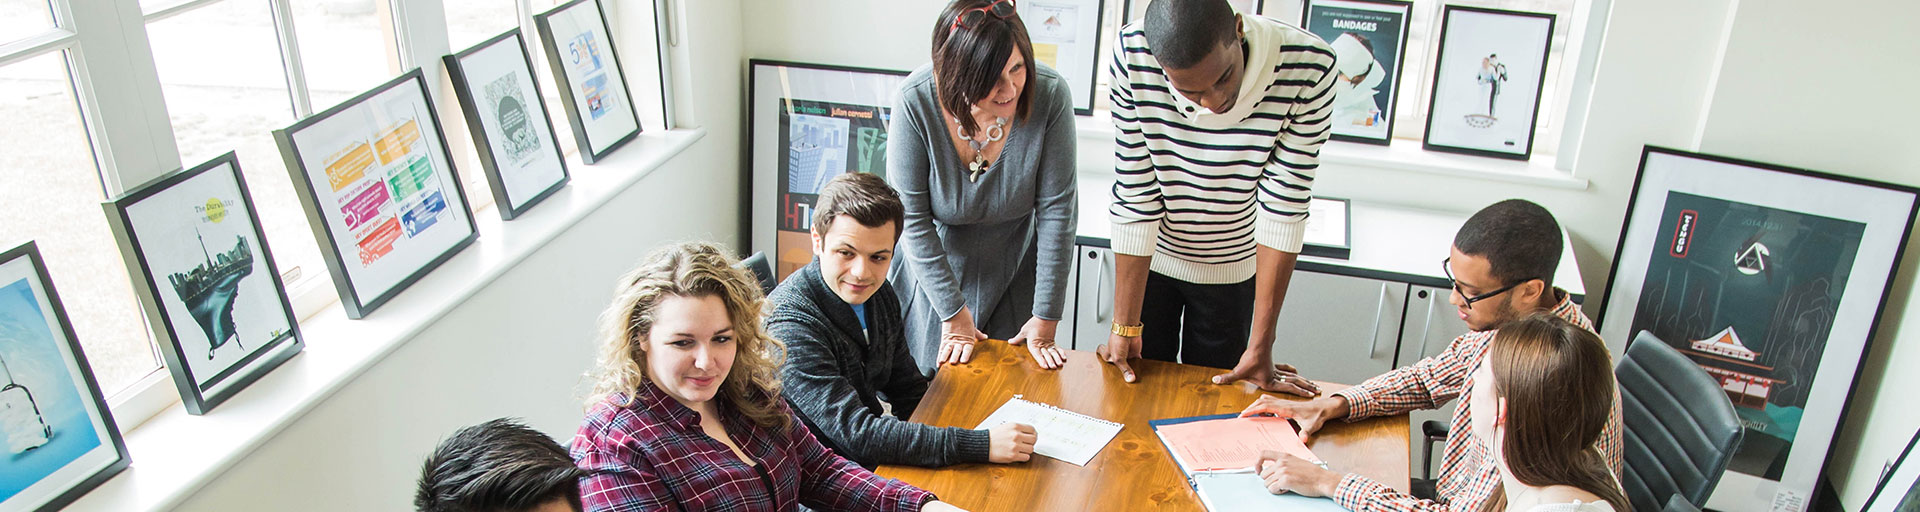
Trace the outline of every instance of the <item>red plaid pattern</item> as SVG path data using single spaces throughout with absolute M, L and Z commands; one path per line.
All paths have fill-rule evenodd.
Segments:
M 1351 407 L 1347 421 L 1408 412 L 1417 409 L 1436 409 L 1457 398 L 1461 399 L 1451 421 L 1451 430 L 1444 449 L 1437 492 L 1444 502 L 1416 498 L 1359 475 L 1347 474 L 1340 483 L 1333 498 L 1344 507 L 1359 512 L 1386 511 L 1410 512 L 1415 511 L 1477 511 L 1493 494 L 1502 480 L 1492 460 L 1489 446 L 1471 434 L 1471 410 L 1466 399 L 1473 391 L 1472 375 L 1481 362 L 1496 330 L 1470 332 L 1456 338 L 1444 352 L 1376 377 L 1354 387 L 1333 394 L 1347 399 Z M 1622 472 L 1622 431 L 1619 394 L 1616 386 L 1613 410 L 1597 444 L 1615 475 Z M 1561 299 L 1551 313 L 1591 331 L 1595 327 L 1562 290 L 1554 289 Z
M 578 466 L 592 473 L 578 482 L 586 511 L 715 511 L 764 512 L 795 510 L 800 503 L 815 509 L 915 512 L 935 498 L 933 494 L 898 481 L 880 477 L 824 448 L 797 417 L 784 432 L 759 426 L 723 408 L 723 424 L 741 450 L 758 462 L 758 467 L 746 464 L 722 443 L 706 435 L 699 426 L 699 414 L 683 406 L 649 383 L 641 388 L 632 404 L 621 408 L 613 396 L 592 408 L 572 441 L 570 453 Z

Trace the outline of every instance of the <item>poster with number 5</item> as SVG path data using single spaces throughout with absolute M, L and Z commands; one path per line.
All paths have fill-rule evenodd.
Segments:
M 554 77 L 562 92 L 561 96 L 583 162 L 591 164 L 637 136 L 641 129 L 603 12 L 596 0 L 574 0 L 534 17 Z

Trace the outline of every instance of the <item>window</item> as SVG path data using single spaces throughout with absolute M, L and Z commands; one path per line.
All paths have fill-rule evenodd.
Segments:
M 388 80 L 403 71 L 392 26 L 389 2 L 382 0 L 348 0 L 306 1 L 284 0 L 290 4 L 305 79 L 312 101 L 312 112 L 322 111 Z M 417 66 L 436 65 L 431 62 L 412 63 Z M 465 2 L 452 3 L 457 9 Z
M 457 8 L 446 8 L 446 23 L 452 50 L 456 52 L 470 47 L 508 30 L 518 29 L 525 23 L 517 2 L 513 0 L 471 0 L 461 3 Z M 529 46 L 538 44 L 537 37 L 527 37 Z M 525 36 L 534 36 L 531 31 Z
M 21 40 L 55 27 L 50 5 L 45 0 L 0 0 L 0 45 Z

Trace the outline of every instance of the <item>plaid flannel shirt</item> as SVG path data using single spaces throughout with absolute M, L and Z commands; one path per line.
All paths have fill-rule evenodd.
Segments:
M 761 427 L 721 405 L 724 427 L 738 447 L 759 464 L 747 465 L 726 446 L 700 430 L 700 414 L 682 405 L 648 382 L 627 407 L 619 406 L 613 396 L 592 408 L 572 441 L 571 454 L 578 466 L 592 473 L 579 481 L 584 509 L 591 512 L 638 511 L 716 511 L 765 512 L 794 510 L 799 503 L 815 509 L 914 512 L 935 498 L 933 494 L 898 481 L 881 477 L 825 448 L 796 416 L 785 431 Z M 782 400 L 781 408 L 792 415 Z
M 1474 387 L 1472 378 L 1497 330 L 1471 331 L 1456 338 L 1444 352 L 1363 382 L 1359 385 L 1333 394 L 1346 398 L 1351 406 L 1347 421 L 1408 412 L 1417 409 L 1437 409 L 1456 397 L 1461 399 L 1451 419 L 1451 429 L 1445 445 L 1436 493 L 1443 501 L 1419 499 L 1362 476 L 1351 474 L 1344 476 L 1333 497 L 1342 506 L 1358 512 L 1390 511 L 1401 512 L 1421 512 L 1476 511 L 1491 497 L 1502 481 L 1490 452 L 1491 446 L 1472 435 L 1469 399 Z M 1615 475 L 1622 474 L 1622 425 L 1619 393 L 1616 387 L 1612 413 L 1596 444 Z M 1595 327 L 1563 290 L 1554 289 L 1560 300 L 1550 312 L 1591 331 Z

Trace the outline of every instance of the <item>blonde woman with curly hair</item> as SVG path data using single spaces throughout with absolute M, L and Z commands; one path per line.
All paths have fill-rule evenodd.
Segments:
M 594 389 L 585 420 L 572 441 L 571 454 L 578 466 L 590 473 L 578 482 L 585 511 L 665 510 L 696 511 L 790 511 L 802 505 L 819 510 L 955 510 L 926 491 L 877 475 L 825 449 L 780 398 L 778 375 L 781 344 L 764 333 L 759 316 L 764 299 L 755 279 L 717 245 L 685 242 L 656 250 L 641 266 L 621 277 L 613 303 L 600 317 L 601 352 L 592 374 Z

